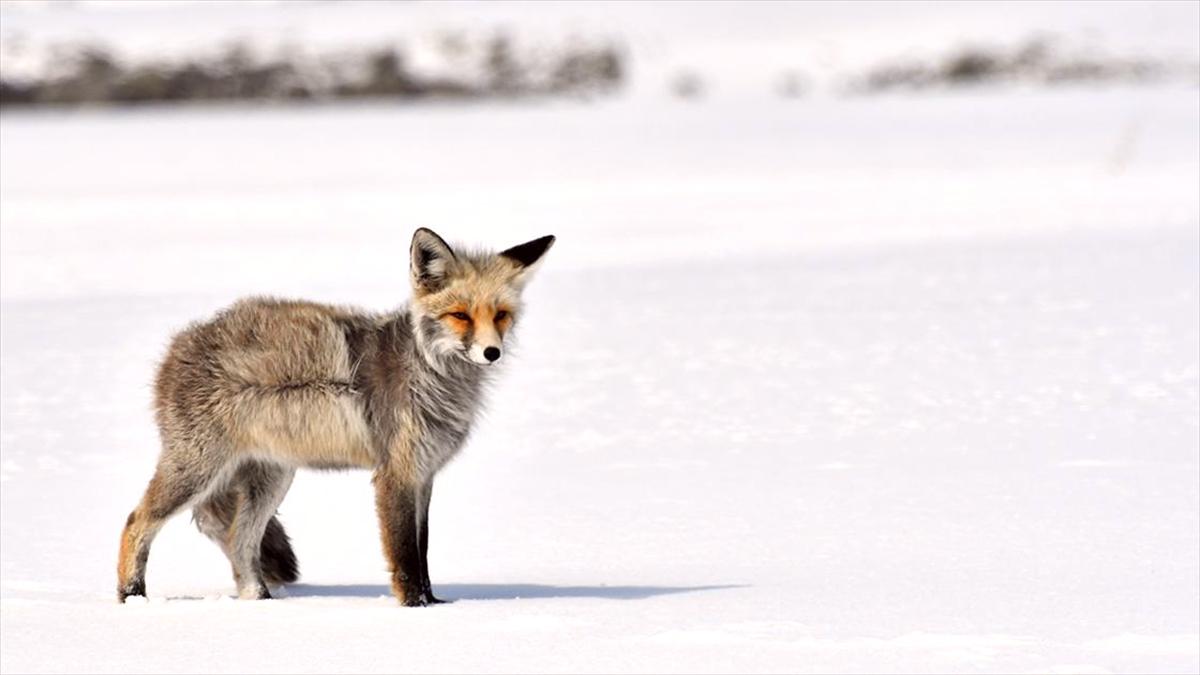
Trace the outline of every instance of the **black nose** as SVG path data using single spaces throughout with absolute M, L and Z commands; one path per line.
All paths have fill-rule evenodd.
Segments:
M 499 359 L 501 355 L 501 352 L 499 348 L 492 346 L 494 347 L 488 347 L 484 350 L 483 354 L 487 360 L 493 362 Z

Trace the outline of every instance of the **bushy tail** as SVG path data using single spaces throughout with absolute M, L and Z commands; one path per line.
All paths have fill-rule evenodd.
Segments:
M 296 582 L 299 578 L 298 563 L 289 539 L 277 516 L 272 516 L 266 528 L 261 546 L 261 561 L 264 579 L 269 584 L 276 585 Z

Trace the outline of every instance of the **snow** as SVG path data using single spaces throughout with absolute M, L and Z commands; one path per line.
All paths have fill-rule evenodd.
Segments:
M 750 93 L 688 103 L 645 92 L 588 105 L 225 107 L 0 115 L 0 669 L 4 672 L 1196 672 L 1200 662 L 1200 96 L 1189 86 L 1118 89 L 982 90 L 914 97 L 777 99 Z M 304 575 L 271 602 L 237 602 L 225 558 L 180 515 L 163 530 L 151 554 L 146 602 L 117 605 L 114 571 L 119 530 L 152 472 L 157 443 L 149 406 L 152 371 L 171 332 L 247 293 L 272 293 L 386 309 L 404 301 L 408 237 L 421 224 L 459 241 L 505 246 L 551 232 L 560 238 L 530 289 L 518 346 L 467 449 L 437 480 L 430 553 L 435 590 L 453 604 L 405 610 L 390 597 L 367 474 L 302 472 L 281 509 Z

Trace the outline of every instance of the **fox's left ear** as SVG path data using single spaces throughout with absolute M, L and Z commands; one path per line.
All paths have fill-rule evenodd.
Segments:
M 523 281 L 534 271 L 546 253 L 554 243 L 556 239 L 554 235 L 548 235 L 513 247 L 501 252 L 499 255 L 512 261 L 519 268 L 518 279 Z
M 410 249 L 410 273 L 413 289 L 419 294 L 432 293 L 441 290 L 454 272 L 457 259 L 452 249 L 442 238 L 431 230 L 426 228 L 418 228 L 414 233 Z

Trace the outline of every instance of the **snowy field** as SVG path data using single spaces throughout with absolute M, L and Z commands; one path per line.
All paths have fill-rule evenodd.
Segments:
M 783 100 L 747 92 L 688 103 L 645 92 L 588 105 L 238 107 L 2 114 L 0 119 L 0 669 L 5 672 L 1197 672 L 1200 663 L 1200 94 L 1193 85 L 1108 89 L 984 90 L 906 97 Z M 420 225 L 459 241 L 505 246 L 551 232 L 560 238 L 530 290 L 519 344 L 466 451 L 440 476 L 433 498 L 430 561 L 435 590 L 453 604 L 405 610 L 390 597 L 367 473 L 301 473 L 280 511 L 300 558 L 302 579 L 271 602 L 237 602 L 225 557 L 181 515 L 154 542 L 145 604 L 115 603 L 118 532 L 152 472 L 158 446 L 149 405 L 152 373 L 171 332 L 245 294 L 269 293 L 388 309 L 405 300 L 408 237 Z

